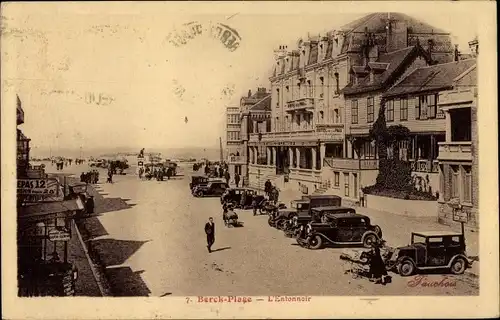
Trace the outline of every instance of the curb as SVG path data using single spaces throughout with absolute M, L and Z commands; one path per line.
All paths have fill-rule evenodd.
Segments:
M 75 222 L 74 224 L 75 230 L 86 257 L 89 263 L 91 271 L 98 286 L 102 297 L 104 297 L 113 296 L 108 288 L 109 286 L 103 284 L 103 280 L 101 275 L 97 270 L 94 263 L 91 258 L 87 248 L 77 224 Z

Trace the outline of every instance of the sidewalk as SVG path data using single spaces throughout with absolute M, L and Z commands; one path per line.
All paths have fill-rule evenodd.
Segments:
M 389 212 L 385 212 L 372 209 L 366 207 L 354 206 L 357 212 L 370 217 L 372 223 L 380 226 L 383 232 L 384 241 L 385 239 L 390 246 L 403 246 L 409 244 L 411 240 L 411 232 L 424 231 L 453 231 L 460 232 L 460 227 L 456 226 L 452 227 L 438 223 L 436 212 L 436 217 L 413 217 Z M 465 272 L 475 276 L 479 276 L 479 233 L 466 229 L 465 234 L 467 255 L 477 260 L 473 263 L 472 267 Z M 280 192 L 280 201 L 289 206 L 292 200 L 300 199 L 303 195 L 300 191 L 287 189 Z
M 76 225 L 72 223 L 72 236 L 68 244 L 68 249 L 69 253 L 68 260 L 74 264 L 78 270 L 78 277 L 76 282 L 75 291 L 75 296 L 83 296 L 98 297 L 102 296 L 101 291 L 94 275 L 94 272 L 88 257 L 76 229 Z

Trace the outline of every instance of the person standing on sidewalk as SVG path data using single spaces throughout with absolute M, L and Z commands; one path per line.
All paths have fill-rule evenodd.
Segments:
M 227 184 L 229 185 L 230 177 L 230 175 L 228 171 L 226 171 L 224 175 L 225 179 Z
M 361 185 L 358 193 L 360 198 L 360 206 L 363 207 L 365 206 L 365 197 L 362 189 L 363 189 Z
M 207 247 L 210 254 L 212 252 L 211 248 L 215 241 L 215 224 L 212 217 L 210 217 L 208 222 L 205 225 L 205 231 L 207 238 Z
M 237 189 L 239 187 L 240 177 L 238 173 L 235 173 L 235 177 L 234 178 Z

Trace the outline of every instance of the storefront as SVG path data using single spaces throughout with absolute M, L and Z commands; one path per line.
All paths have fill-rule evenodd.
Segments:
M 77 270 L 68 259 L 68 242 L 72 236 L 72 229 L 73 219 L 76 214 L 84 209 L 83 204 L 80 199 L 52 202 L 29 205 L 18 208 L 18 272 L 19 296 L 73 296 L 77 277 Z

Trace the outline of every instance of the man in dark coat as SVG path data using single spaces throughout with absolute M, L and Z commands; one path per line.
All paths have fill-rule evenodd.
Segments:
M 238 173 L 236 173 L 234 178 L 236 186 L 237 187 L 239 187 L 240 177 Z
M 224 175 L 224 177 L 226 181 L 226 182 L 229 186 L 230 176 L 230 175 L 228 171 L 226 171 Z
M 210 254 L 212 252 L 211 248 L 215 241 L 215 224 L 212 217 L 210 217 L 208 222 L 205 225 L 205 232 L 207 236 L 207 247 Z
M 264 189 L 264 190 L 267 196 L 270 197 L 271 190 L 272 188 L 272 184 L 269 179 L 265 182 Z

